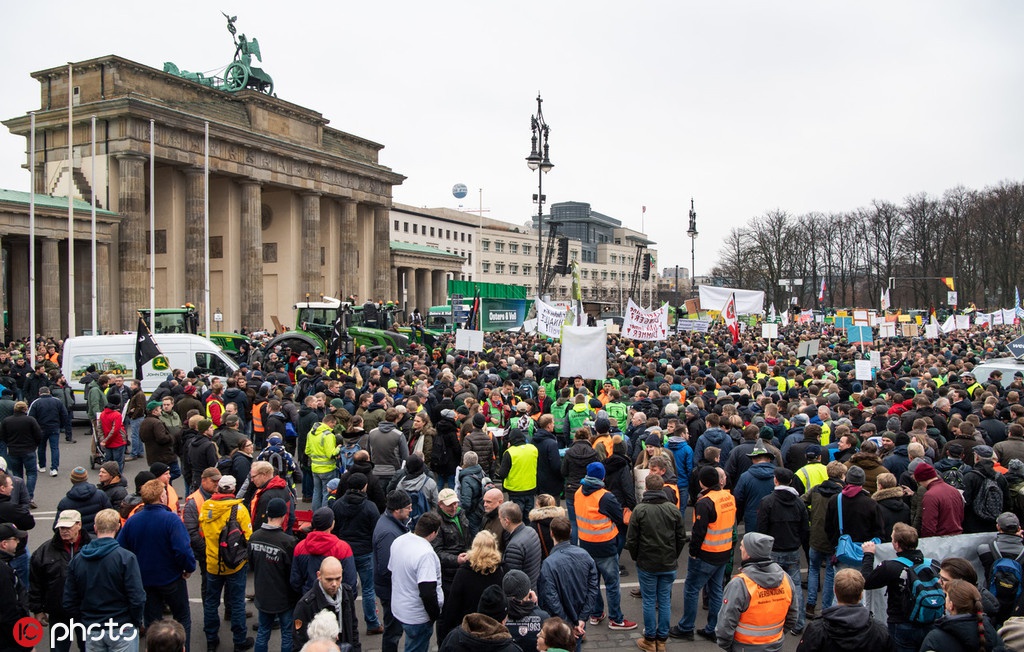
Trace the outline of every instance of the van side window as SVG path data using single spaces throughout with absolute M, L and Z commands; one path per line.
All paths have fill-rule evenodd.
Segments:
M 200 367 L 204 372 L 215 376 L 224 377 L 230 376 L 230 370 L 225 361 L 215 354 L 207 352 L 198 352 L 195 354 L 196 360 L 196 366 Z

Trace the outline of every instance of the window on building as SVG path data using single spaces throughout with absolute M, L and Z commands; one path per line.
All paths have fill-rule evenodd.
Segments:
M 489 273 L 490 271 L 490 263 L 488 262 L 482 262 L 481 265 L 481 269 L 482 273 Z
M 504 263 L 495 263 L 495 273 L 500 275 L 505 273 L 505 267 Z
M 584 279 L 588 279 L 589 277 L 589 270 L 585 269 L 581 269 L 581 278 Z
M 434 237 L 435 235 L 435 227 L 430 227 L 430 237 Z
M 571 260 L 575 262 L 578 258 L 579 251 L 574 249 L 570 251 L 571 255 Z
M 490 242 L 487 240 L 482 240 L 481 243 L 481 248 L 483 252 L 489 252 L 490 250 Z
M 467 257 L 468 261 L 469 264 L 472 265 L 472 252 L 469 252 Z
M 524 276 L 530 276 L 532 273 L 532 266 L 530 265 L 523 265 L 522 268 L 522 272 Z
M 408 233 L 410 229 L 409 228 L 409 224 L 408 222 L 404 222 L 404 229 L 403 229 L 405 233 Z
M 464 234 L 466 237 L 466 241 L 470 243 L 472 243 L 472 234 Z
M 519 252 L 519 245 L 516 243 L 510 243 L 509 246 L 509 253 L 512 254 L 518 254 Z
M 400 229 L 400 224 L 399 220 L 394 220 L 394 227 L 393 227 L 395 231 L 399 231 Z
M 617 257 L 615 254 L 611 254 L 610 257 L 610 263 L 612 264 L 616 264 L 617 262 Z
M 413 234 L 417 234 L 418 232 L 418 225 L 414 223 L 413 226 Z
M 602 280 L 608 280 L 608 273 L 607 271 L 603 271 L 602 270 L 601 275 Z
M 446 229 L 446 239 L 451 239 L 451 231 Z
M 532 246 L 529 244 L 523 244 L 522 247 L 522 253 L 527 256 L 533 255 L 532 254 Z
M 509 270 L 511 275 L 518 275 L 518 272 L 519 268 L 518 264 L 511 263 L 509 266 Z
M 498 241 L 494 242 L 494 247 L 495 253 L 504 253 L 504 242 Z
M 462 242 L 466 242 L 466 233 L 463 232 L 463 233 L 457 235 L 461 236 L 461 240 Z
M 563 297 L 567 296 L 568 292 L 567 288 L 563 286 L 563 287 L 560 288 L 560 293 Z

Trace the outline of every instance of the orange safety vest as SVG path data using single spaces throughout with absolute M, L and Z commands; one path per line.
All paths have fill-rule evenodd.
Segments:
M 262 419 L 262 407 L 268 403 L 266 401 L 255 404 L 252 409 L 252 427 L 254 432 L 263 432 L 265 430 Z
M 709 523 L 705 538 L 701 546 L 702 550 L 713 553 L 726 552 L 732 549 L 732 535 L 736 520 L 736 502 L 730 491 L 725 490 L 709 491 L 705 496 L 712 500 L 715 506 L 716 514 L 716 521 Z M 696 509 L 693 516 L 696 521 Z
M 186 503 L 191 500 L 195 502 L 197 509 L 197 513 L 201 512 L 202 507 L 205 501 L 201 489 L 197 489 L 186 497 Z M 202 534 L 201 528 L 199 533 Z M 182 512 L 182 519 L 183 517 L 183 510 Z
M 579 540 L 594 543 L 606 542 L 615 538 L 618 533 L 617 528 L 610 518 L 599 511 L 600 500 L 608 491 L 602 488 L 588 495 L 584 495 L 582 487 L 576 491 L 574 501 Z
M 776 588 L 765 588 L 760 586 L 745 574 L 739 572 L 738 576 L 745 584 L 750 597 L 747 609 L 741 613 L 734 634 L 734 640 L 744 645 L 757 646 L 767 645 L 780 641 L 784 635 L 784 627 L 787 614 L 793 599 L 793 591 L 790 583 L 785 580 Z
M 167 505 L 170 510 L 181 517 L 182 513 L 180 509 L 179 499 L 175 489 L 171 484 L 166 485 L 167 493 Z
M 679 508 L 681 503 L 680 502 L 680 493 L 677 485 L 675 486 L 670 485 L 666 485 L 666 488 L 672 489 L 672 492 L 674 496 L 674 501 L 677 508 Z
M 611 435 L 601 435 L 593 442 L 592 447 L 595 451 L 598 450 L 598 446 L 603 446 L 606 452 L 605 458 L 611 457 L 613 453 L 613 443 Z

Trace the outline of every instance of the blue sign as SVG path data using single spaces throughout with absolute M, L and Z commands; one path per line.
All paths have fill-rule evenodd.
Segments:
M 850 326 L 845 329 L 849 344 L 860 344 L 864 343 L 869 344 L 873 343 L 873 332 L 871 326 Z

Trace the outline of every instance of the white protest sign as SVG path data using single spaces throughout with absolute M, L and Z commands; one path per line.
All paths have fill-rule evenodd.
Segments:
M 869 352 L 869 357 L 872 367 L 880 370 L 881 366 L 880 352 L 876 351 Z
M 896 337 L 896 323 L 887 322 L 879 324 L 879 338 L 881 339 L 892 338 Z
M 692 331 L 706 333 L 710 328 L 711 320 L 697 319 L 678 319 L 676 325 L 676 330 L 680 332 L 687 331 Z
M 663 304 L 658 310 L 650 312 L 644 310 L 630 299 L 627 306 L 622 332 L 624 337 L 636 340 L 647 341 L 666 339 L 668 331 L 668 321 L 667 304 Z
M 957 330 L 968 330 L 970 327 L 970 315 L 955 315 L 955 325 Z
M 479 352 L 483 351 L 483 331 L 461 329 L 456 331 L 456 349 L 475 352 Z
M 778 324 L 774 323 L 762 323 L 762 337 L 766 339 L 778 339 Z
M 925 337 L 931 339 L 938 339 L 939 335 L 939 327 L 937 323 L 929 323 L 925 325 L 924 334 Z
M 855 360 L 855 378 L 858 380 L 873 380 L 873 372 L 872 365 L 870 360 Z
M 579 374 L 586 379 L 601 379 L 606 377 L 607 369 L 607 354 L 606 347 L 607 339 L 606 328 L 588 327 L 564 326 L 562 333 L 562 356 L 559 374 L 563 377 L 571 377 Z
M 561 329 L 565 321 L 566 313 L 566 309 L 547 304 L 538 299 L 535 303 L 537 315 L 537 321 L 536 328 L 537 332 L 550 338 L 559 338 L 561 333 Z

